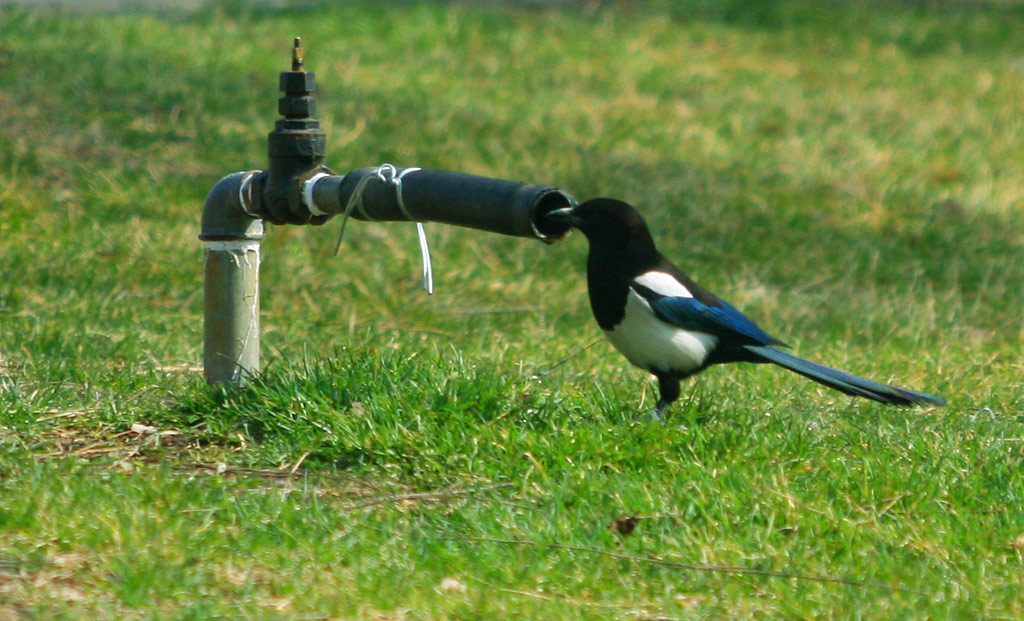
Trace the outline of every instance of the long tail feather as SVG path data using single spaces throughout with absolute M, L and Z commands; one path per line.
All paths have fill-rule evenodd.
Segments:
M 772 362 L 831 388 L 850 395 L 868 398 L 886 404 L 906 406 L 923 403 L 941 406 L 946 404 L 944 398 L 884 384 L 863 378 L 798 357 L 770 346 L 747 345 L 746 349 Z

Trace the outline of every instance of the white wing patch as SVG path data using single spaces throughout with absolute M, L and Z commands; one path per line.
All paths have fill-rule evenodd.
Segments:
M 693 294 L 681 283 L 675 278 L 664 271 L 650 270 L 638 276 L 634 280 L 636 283 L 649 289 L 661 296 L 670 297 L 694 298 Z
M 717 343 L 717 337 L 703 332 L 686 330 L 667 323 L 656 317 L 647 301 L 631 289 L 628 295 L 624 319 L 611 330 L 605 332 L 611 342 L 631 363 L 648 371 L 656 369 L 671 369 L 684 374 L 700 368 Z M 680 291 L 687 291 L 685 287 L 677 283 L 673 296 L 682 297 Z M 662 272 L 649 272 L 641 276 L 646 277 L 652 274 L 661 274 L 675 284 L 675 279 Z M 665 282 L 656 276 L 647 281 Z M 641 285 L 656 289 L 637 278 Z M 664 286 L 659 292 L 666 290 Z

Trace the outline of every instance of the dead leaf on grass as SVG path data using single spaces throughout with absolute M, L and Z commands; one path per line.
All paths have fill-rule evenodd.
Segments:
M 456 594 L 466 593 L 467 587 L 465 583 L 456 577 L 445 577 L 440 582 L 437 588 L 439 592 L 443 593 Z
M 269 597 L 262 597 L 257 600 L 257 602 L 261 607 L 273 609 L 277 611 L 284 611 L 290 608 L 292 603 L 292 598 L 290 597 L 285 598 Z
M 640 520 L 640 518 L 636 516 L 624 516 L 609 523 L 609 530 L 614 534 L 622 536 L 629 536 L 634 532 Z
M 1016 551 L 1024 551 L 1024 534 L 1015 537 L 1010 543 L 1010 547 Z

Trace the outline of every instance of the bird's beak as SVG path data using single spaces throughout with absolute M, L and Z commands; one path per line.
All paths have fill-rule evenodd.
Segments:
M 542 217 L 553 222 L 574 226 L 578 223 L 578 219 L 573 215 L 574 207 L 567 207 L 548 212 Z

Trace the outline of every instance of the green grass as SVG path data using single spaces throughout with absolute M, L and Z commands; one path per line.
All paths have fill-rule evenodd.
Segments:
M 1021 309 L 1024 305 L 1024 114 L 1024 51 L 1019 4 L 1004 2 L 917 9 L 890 3 L 718 3 L 663 1 L 646 5 L 582 3 L 565 7 L 351 2 L 256 10 L 228 2 L 197 11 L 85 15 L 0 8 L 0 616 L 18 618 L 844 618 L 1018 618 L 1024 615 L 1024 396 Z M 411 225 L 351 223 L 338 258 L 331 255 L 338 227 L 272 227 L 263 248 L 264 373 L 243 390 L 210 389 L 201 381 L 201 263 L 197 216 L 205 194 L 224 174 L 265 166 L 265 137 L 276 117 L 277 80 L 296 34 L 306 40 L 308 68 L 316 70 L 331 167 L 340 172 L 385 161 L 563 186 L 580 199 L 607 194 L 640 206 L 665 253 L 806 356 L 868 376 L 943 395 L 948 408 L 905 411 L 849 399 L 775 368 L 721 367 L 688 382 L 665 427 L 633 422 L 655 399 L 654 385 L 601 341 L 587 307 L 580 236 L 553 245 L 428 224 L 438 294 L 420 292 L 417 242 Z

